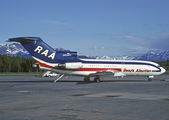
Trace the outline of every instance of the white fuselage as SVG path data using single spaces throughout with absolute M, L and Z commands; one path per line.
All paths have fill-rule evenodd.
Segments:
M 88 59 L 79 59 L 82 63 L 82 67 L 77 69 L 58 69 L 55 67 L 59 64 L 57 63 L 54 64 L 45 62 L 36 58 L 35 59 L 37 62 L 38 60 L 40 64 L 40 68 L 43 69 L 52 71 L 63 74 L 71 75 L 88 76 L 94 74 L 98 72 L 112 72 L 112 76 L 117 77 L 115 76 L 120 76 L 137 75 L 152 76 L 159 75 L 165 72 L 165 69 L 161 67 L 156 63 L 148 61 L 130 60 L 106 60 Z M 43 65 L 44 63 L 46 65 Z M 43 64 L 41 64 L 42 62 Z M 110 73 L 109 75 L 111 75 Z

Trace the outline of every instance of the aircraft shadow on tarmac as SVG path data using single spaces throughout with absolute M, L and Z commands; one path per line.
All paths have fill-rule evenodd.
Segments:
M 4 81 L 0 81 L 0 83 L 51 83 L 56 84 L 62 82 L 74 82 L 77 84 L 75 85 L 84 84 L 89 84 L 98 83 L 96 84 L 107 82 L 147 82 L 147 80 L 105 80 L 98 82 L 91 81 L 89 82 L 79 81 L 75 80 L 77 81 L 71 80 L 62 80 L 55 82 L 57 83 L 52 83 L 55 81 L 51 80 L 29 80 L 31 81 L 25 80 L 2 80 Z
M 148 82 L 145 80 L 102 80 L 104 81 L 96 82 L 92 81 L 88 82 L 82 82 L 84 81 L 77 82 L 77 84 L 75 85 L 82 84 L 90 84 L 95 83 L 96 84 L 108 82 Z

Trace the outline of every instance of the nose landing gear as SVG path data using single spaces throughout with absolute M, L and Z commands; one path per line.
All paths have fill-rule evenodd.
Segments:
M 152 82 L 152 78 L 154 78 L 154 76 L 147 76 L 149 82 Z

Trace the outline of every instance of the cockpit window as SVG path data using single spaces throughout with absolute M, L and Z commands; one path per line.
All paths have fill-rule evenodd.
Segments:
M 160 67 L 159 63 L 157 66 L 158 67 Z

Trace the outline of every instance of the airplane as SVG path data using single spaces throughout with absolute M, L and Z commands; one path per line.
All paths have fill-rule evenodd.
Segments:
M 15 38 L 10 38 L 6 41 L 9 42 L 18 42 L 22 44 L 25 48 L 32 56 L 38 63 L 38 67 L 43 70 L 56 72 L 58 75 L 56 79 L 55 78 L 54 83 L 60 79 L 65 75 L 70 76 L 68 75 L 79 76 L 83 76 L 84 78 L 84 82 L 90 82 L 90 77 L 94 77 L 94 82 L 100 82 L 101 78 L 104 77 L 113 77 L 134 76 L 146 76 L 148 77 L 148 81 L 152 81 L 152 78 L 157 75 L 160 75 L 166 72 L 166 70 L 158 64 L 154 62 L 149 61 L 133 60 L 108 60 L 94 59 L 78 58 L 77 52 L 69 51 L 59 51 L 55 50 L 47 44 L 39 37 L 17 37 Z

